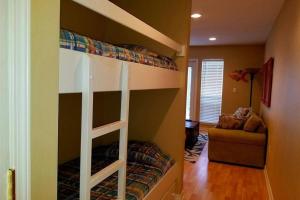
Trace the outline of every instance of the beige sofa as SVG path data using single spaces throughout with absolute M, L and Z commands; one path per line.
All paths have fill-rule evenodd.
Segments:
M 267 141 L 267 133 L 257 133 L 247 132 L 243 130 L 235 130 L 215 128 L 211 128 L 208 132 L 209 139 L 208 148 L 208 156 L 210 161 L 216 161 L 236 164 L 250 166 L 254 167 L 263 168 L 265 164 L 266 149 Z

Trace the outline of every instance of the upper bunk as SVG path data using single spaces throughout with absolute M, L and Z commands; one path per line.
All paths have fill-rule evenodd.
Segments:
M 82 70 L 91 70 L 91 73 L 93 85 L 93 91 L 97 92 L 110 91 L 122 91 L 122 73 L 126 69 L 126 73 L 128 73 L 128 90 L 135 90 L 160 89 L 175 88 L 179 88 L 180 84 L 180 74 L 175 63 L 162 58 L 157 58 L 120 47 L 115 46 L 88 38 L 65 30 L 61 30 L 61 41 L 59 71 L 59 93 L 78 93 L 82 92 L 83 77 L 84 71 Z
M 150 60 L 150 62 L 141 62 L 130 59 L 124 59 L 117 56 L 109 56 L 89 51 L 88 46 L 86 50 L 80 50 L 63 46 L 65 41 L 61 38 L 60 58 L 59 69 L 59 93 L 82 93 L 83 71 L 90 67 L 94 92 L 111 91 L 122 91 L 122 74 L 125 70 L 128 74 L 128 90 L 135 90 L 162 89 L 176 88 L 180 88 L 180 82 L 181 74 L 171 62 L 165 65 L 160 58 L 142 57 L 146 60 Z M 135 31 L 140 33 L 149 38 L 173 50 L 180 56 L 184 56 L 184 46 L 176 42 L 127 12 L 114 4 L 107 0 L 73 0 L 76 2 L 94 11 Z M 85 45 L 84 40 L 88 43 L 95 42 L 107 44 L 84 36 L 81 41 L 75 40 L 80 45 Z M 114 48 L 118 56 L 120 52 L 119 49 L 125 49 L 113 46 L 108 46 L 108 48 Z M 133 53 L 126 49 L 123 54 Z M 96 6 L 100 3 L 102 7 Z M 132 52 L 136 55 L 139 53 Z

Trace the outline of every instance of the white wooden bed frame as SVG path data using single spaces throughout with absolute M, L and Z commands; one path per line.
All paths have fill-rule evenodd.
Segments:
M 180 72 L 146 65 L 119 60 L 115 59 L 61 48 L 60 51 L 59 93 L 82 93 L 81 147 L 80 166 L 80 200 L 90 200 L 90 190 L 95 186 L 114 173 L 118 170 L 118 199 L 125 200 L 126 188 L 126 167 L 127 153 L 129 104 L 130 90 L 140 90 L 155 89 L 176 88 L 180 88 Z M 183 56 L 185 52 L 185 47 L 176 42 L 135 17 L 107 0 L 74 0 L 74 1 L 111 19 L 136 31 L 176 51 L 178 56 Z M 119 159 L 91 177 L 91 159 L 92 141 L 96 138 L 112 132 L 120 129 L 119 155 Z M 121 104 L 121 117 L 119 121 L 99 127 L 93 128 L 92 124 L 93 118 L 93 92 L 122 91 Z M 175 186 L 179 174 L 177 164 L 175 164 L 159 182 L 148 194 L 144 199 L 149 200 L 170 199 L 169 194 Z
M 83 85 L 84 80 L 82 74 L 87 71 L 89 65 L 91 69 L 90 75 L 92 79 L 93 89 L 94 92 L 114 91 L 122 91 L 122 71 L 125 67 L 128 71 L 128 90 L 139 90 L 171 88 L 179 88 L 180 84 L 180 73 L 182 72 L 137 63 L 129 62 L 107 57 L 85 53 L 68 49 L 60 48 L 60 57 L 59 80 L 59 93 L 79 93 L 83 92 Z

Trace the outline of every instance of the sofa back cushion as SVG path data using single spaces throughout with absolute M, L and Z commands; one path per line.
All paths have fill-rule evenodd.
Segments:
M 266 133 L 267 131 L 267 127 L 263 120 L 262 120 L 260 125 L 257 129 L 256 132 L 259 133 Z
M 250 117 L 247 120 L 244 125 L 244 130 L 250 132 L 255 132 L 259 129 L 257 128 L 261 128 L 260 132 L 265 130 L 263 130 L 264 125 L 263 121 L 260 117 L 253 113 L 252 113 Z
M 233 115 L 227 115 L 223 114 L 219 117 L 219 121 L 217 125 L 217 128 L 228 129 L 241 129 L 243 128 L 244 120 L 238 118 Z

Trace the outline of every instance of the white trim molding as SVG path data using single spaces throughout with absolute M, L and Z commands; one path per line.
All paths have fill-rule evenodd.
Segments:
M 267 170 L 265 167 L 264 172 L 264 173 L 266 184 L 268 194 L 269 200 L 274 200 L 274 198 L 270 182 Z
M 199 89 L 197 82 L 197 81 L 199 77 L 198 73 L 199 69 L 199 63 L 198 59 L 189 59 L 188 66 L 188 67 L 192 67 L 192 72 L 191 89 L 191 97 L 190 102 L 191 100 L 190 111 L 190 119 L 194 121 L 197 121 L 197 92 Z
M 4 1 L 0 1 L 0 42 L 1 46 L 0 51 L 0 95 L 1 93 L 0 102 L 0 134 L 0 163 L 1 161 L 0 168 L 0 199 L 7 199 L 8 184 L 5 184 L 8 182 L 8 178 L 7 174 L 9 166 L 9 140 L 8 136 L 9 132 L 8 118 L 9 114 L 8 106 L 9 102 L 8 97 L 9 92 L 8 87 L 8 59 L 7 61 L 8 54 L 7 50 L 8 44 L 8 29 L 7 31 L 8 23 L 8 0 Z
M 21 1 L 15 0 L 7 0 L 9 12 L 8 13 L 8 35 L 9 39 L 8 50 L 9 96 L 9 114 L 10 112 L 9 121 L 10 153 L 10 168 L 15 169 L 16 173 L 16 194 L 18 200 L 30 200 L 30 130 L 30 64 L 30 0 L 25 0 Z

